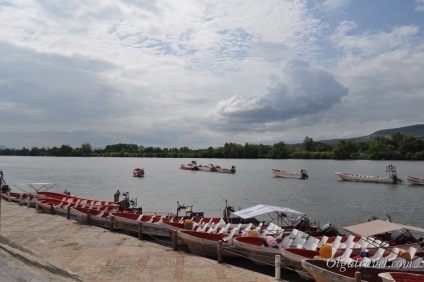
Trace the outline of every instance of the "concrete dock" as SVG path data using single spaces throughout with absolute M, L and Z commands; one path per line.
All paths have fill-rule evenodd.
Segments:
M 0 224 L 0 281 L 200 281 L 204 280 L 215 281 L 276 281 L 274 276 L 243 268 L 225 262 L 219 263 L 215 260 L 194 255 L 182 250 L 174 251 L 170 242 L 156 242 L 152 240 L 140 240 L 136 237 L 122 232 L 112 232 L 102 228 L 79 223 L 75 220 L 68 220 L 65 216 L 53 215 L 17 204 L 8 202 L 2 199 L 1 205 Z

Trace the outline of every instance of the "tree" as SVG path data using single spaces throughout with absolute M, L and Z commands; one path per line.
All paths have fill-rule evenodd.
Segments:
M 303 148 L 304 150 L 309 152 L 313 152 L 315 148 L 315 145 L 313 139 L 308 137 L 309 136 L 306 136 L 303 141 Z
M 273 145 L 271 151 L 270 149 L 269 156 L 272 158 L 280 159 L 284 158 L 288 158 L 288 151 L 286 146 L 284 142 L 281 141 Z
M 90 156 L 92 153 L 92 149 L 90 143 L 84 143 L 83 145 L 82 143 L 80 150 L 80 154 L 83 156 Z
M 334 147 L 333 151 L 336 159 L 349 159 L 352 153 L 356 152 L 356 144 L 354 143 L 355 142 L 342 140 L 343 141 L 339 141 Z

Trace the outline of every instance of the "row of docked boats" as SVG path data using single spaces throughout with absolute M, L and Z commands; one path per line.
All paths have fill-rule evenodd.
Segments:
M 187 164 L 182 164 L 180 165 L 180 169 L 186 170 L 199 171 L 213 172 L 226 173 L 234 173 L 236 172 L 236 168 L 235 166 L 231 166 L 231 168 L 228 168 L 217 165 L 209 164 L 210 165 L 205 165 L 197 164 L 197 161 L 192 161 L 191 163 Z
M 265 205 L 258 205 L 237 211 L 226 204 L 223 217 L 204 217 L 204 213 L 194 213 L 191 206 L 178 205 L 177 213 L 146 213 L 139 209 L 119 210 L 120 203 L 87 199 L 60 193 L 37 191 L 34 195 L 8 192 L 2 192 L 3 199 L 25 203 L 49 213 L 72 215 L 78 221 L 113 230 L 121 230 L 141 233 L 156 238 L 171 238 L 177 240 L 177 244 L 186 245 L 192 253 L 203 256 L 216 257 L 221 243 L 223 257 L 232 257 L 247 258 L 258 264 L 274 266 L 276 254 L 281 256 L 281 264 L 297 271 L 302 277 L 319 281 L 355 281 L 355 273 L 359 271 L 364 281 L 379 281 L 378 275 L 389 271 L 394 272 L 424 273 L 422 240 L 416 239 L 409 231 L 424 232 L 424 229 L 376 219 L 364 223 L 343 227 L 350 235 L 343 234 L 334 226 L 328 223 L 321 226 L 319 221 L 313 221 L 304 213 L 288 208 Z M 260 221 L 262 216 L 274 219 L 271 221 Z M 180 211 L 185 211 L 185 215 L 179 215 Z

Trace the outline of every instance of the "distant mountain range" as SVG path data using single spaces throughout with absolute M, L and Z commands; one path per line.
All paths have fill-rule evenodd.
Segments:
M 394 133 L 398 133 L 398 132 L 402 134 L 416 136 L 414 137 L 420 138 L 424 138 L 424 124 L 420 124 L 416 125 L 413 125 L 404 127 L 389 129 L 380 130 L 366 136 L 352 138 L 346 139 L 340 139 L 320 140 L 320 143 L 321 142 L 329 144 L 334 144 L 342 140 L 346 140 L 358 142 L 363 142 L 370 141 L 374 139 L 378 136 L 382 136 L 387 137 Z

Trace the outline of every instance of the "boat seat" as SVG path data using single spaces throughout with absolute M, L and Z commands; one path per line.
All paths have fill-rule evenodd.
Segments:
M 415 268 L 420 268 L 423 261 L 423 257 L 416 257 L 412 259 L 412 266 L 410 267 Z
M 339 242 L 341 241 L 335 241 L 329 244 L 331 245 L 333 249 L 338 249 L 341 243 Z
M 290 239 L 295 239 L 296 236 L 299 231 L 298 229 L 292 229 L 291 233 L 289 235 Z
M 244 236 L 250 231 L 253 225 L 254 224 L 250 223 L 241 231 L 241 235 Z
M 394 248 L 392 249 L 388 249 L 389 252 L 390 250 L 390 254 L 386 256 L 383 255 L 377 262 L 377 265 L 384 266 L 385 266 L 389 263 L 393 262 L 398 256 L 398 254 L 400 250 L 399 248 Z
M 362 262 L 367 263 L 372 263 L 378 261 L 383 255 L 385 251 L 386 250 L 382 248 L 378 248 L 376 252 L 375 252 L 373 256 L 369 257 L 364 257 L 362 261 Z
M 341 244 L 337 247 L 340 249 L 346 249 L 347 247 L 348 246 L 344 243 L 339 243 Z
M 231 242 L 233 238 L 233 237 L 238 229 L 234 228 L 233 228 L 228 236 L 227 236 L 223 238 L 222 237 L 222 241 L 227 242 Z
M 284 237 L 282 241 L 280 242 L 279 247 L 282 248 L 289 248 L 293 242 L 293 238 L 292 240 L 289 236 L 285 236 L 287 237 Z
M 221 234 L 226 233 L 231 225 L 231 223 L 228 223 L 218 231 L 218 234 Z
M 310 236 L 303 245 L 303 247 L 304 249 L 316 251 L 317 249 L 318 244 L 320 241 L 319 239 L 312 236 Z
M 302 249 L 304 244 L 305 244 L 306 240 L 305 238 L 301 238 L 297 245 L 295 247 L 299 249 Z
M 343 262 L 347 261 L 350 257 L 350 254 L 351 256 L 353 250 L 349 248 L 346 248 L 344 252 L 341 256 L 335 257 L 333 258 L 335 259 L 339 261 L 339 262 Z
M 329 238 L 330 237 L 323 235 L 325 236 L 322 236 L 317 246 L 317 248 L 319 248 L 323 245 L 326 244 Z

